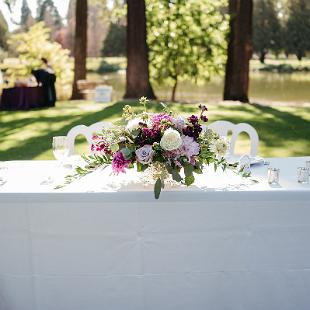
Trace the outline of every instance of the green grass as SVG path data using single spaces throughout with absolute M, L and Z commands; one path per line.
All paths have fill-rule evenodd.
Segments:
M 103 120 L 115 121 L 120 116 L 123 106 L 129 102 L 122 101 L 109 104 L 98 104 L 82 101 L 80 102 L 58 102 L 56 108 L 27 111 L 0 111 L 0 160 L 35 159 L 52 159 L 51 142 L 53 136 L 64 135 L 74 126 L 80 124 L 88 125 Z M 265 106 L 257 104 L 245 105 L 224 103 L 226 104 L 209 104 L 209 116 L 210 122 L 221 119 L 237 122 L 248 122 L 256 128 L 260 137 L 260 155 L 267 157 L 276 156 L 297 156 L 310 155 L 310 107 L 288 107 Z M 197 112 L 196 105 L 176 103 L 169 105 L 172 110 L 187 115 Z M 86 152 L 87 148 L 84 139 L 77 139 L 79 152 Z M 246 139 L 242 138 L 239 147 L 242 153 L 249 147 Z M 161 107 L 158 103 L 154 102 L 148 105 L 154 111 L 160 111 Z M 142 108 L 136 103 L 132 103 L 138 109 Z

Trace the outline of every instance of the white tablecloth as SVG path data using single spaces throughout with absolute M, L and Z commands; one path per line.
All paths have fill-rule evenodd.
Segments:
M 215 175 L 209 172 L 198 181 L 200 188 L 167 188 L 158 201 L 154 200 L 152 190 L 131 183 L 119 189 L 107 171 L 90 176 L 60 191 L 52 190 L 64 171 L 54 162 L 40 162 L 30 161 L 5 163 L 7 183 L 0 187 L 0 310 L 150 310 L 241 310 L 290 309 L 309 310 L 310 301 L 310 186 L 298 184 L 296 178 L 297 166 L 304 166 L 307 158 L 268 159 L 270 165 L 281 169 L 280 187 L 271 188 L 266 181 L 267 165 L 253 167 L 253 177 L 260 182 L 255 184 L 235 178 L 231 175 Z M 45 182 L 49 175 L 54 183 Z

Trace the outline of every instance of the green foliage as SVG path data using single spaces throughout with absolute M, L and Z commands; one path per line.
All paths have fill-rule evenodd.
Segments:
M 159 83 L 169 83 L 174 86 L 173 89 L 172 100 L 174 100 L 175 91 L 178 81 L 185 80 L 193 80 L 197 82 L 210 79 L 213 75 L 221 73 L 226 59 L 226 41 L 225 37 L 228 29 L 228 23 L 226 15 L 221 14 L 221 8 L 227 5 L 227 1 L 223 0 L 218 1 L 208 0 L 181 0 L 169 1 L 147 0 L 147 17 L 149 54 L 151 74 L 151 78 Z
M 116 71 L 120 70 L 120 66 L 117 64 L 109 63 L 105 60 L 103 58 L 100 64 L 100 65 L 97 70 L 98 73 L 105 73 L 118 72 Z
M 271 0 L 254 0 L 253 25 L 253 46 L 254 52 L 258 53 L 260 57 L 260 61 L 264 63 L 265 56 L 269 50 L 277 54 L 279 53 L 282 47 L 281 33 L 282 31 L 280 23 L 275 6 L 275 2 Z
M 102 56 L 106 57 L 109 56 L 125 56 L 126 54 L 126 26 L 115 23 L 111 23 L 107 36 L 103 43 L 102 54 Z
M 163 189 L 163 184 L 161 179 L 160 178 L 158 179 L 157 180 L 154 186 L 154 191 L 155 199 L 159 199 L 161 191 L 162 187 Z
M 9 40 L 9 44 L 11 49 L 16 51 L 19 56 L 19 67 L 11 68 L 7 69 L 7 74 L 10 78 L 12 83 L 17 78 L 26 78 L 31 74 L 31 70 L 42 67 L 41 57 L 48 59 L 57 77 L 57 88 L 59 97 L 66 97 L 70 92 L 73 74 L 72 67 L 69 56 L 69 51 L 62 48 L 60 44 L 50 41 L 49 36 L 50 30 L 43 25 L 45 24 L 41 22 L 32 26 L 29 31 L 12 35 Z
M 290 53 L 295 54 L 300 61 L 310 49 L 310 6 L 307 0 L 291 0 L 289 8 L 289 15 L 286 27 L 285 35 L 286 41 L 287 52 Z

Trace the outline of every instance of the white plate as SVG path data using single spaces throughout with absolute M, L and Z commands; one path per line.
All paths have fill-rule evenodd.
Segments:
M 250 164 L 251 166 L 254 165 L 264 164 L 264 158 L 258 156 L 254 157 L 249 156 L 250 160 Z M 228 162 L 232 164 L 235 163 L 239 163 L 240 160 L 242 156 L 229 156 L 226 158 Z
M 257 156 L 255 157 L 250 157 L 250 165 L 255 165 L 264 164 L 264 159 L 261 157 Z

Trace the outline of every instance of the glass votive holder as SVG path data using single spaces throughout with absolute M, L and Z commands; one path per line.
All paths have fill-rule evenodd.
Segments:
M 307 161 L 306 162 L 306 168 L 308 169 L 308 173 L 310 176 L 310 160 L 309 160 Z
M 309 169 L 306 167 L 298 167 L 297 170 L 297 178 L 299 183 L 304 184 L 308 184 L 309 182 Z
M 280 169 L 276 168 L 268 168 L 268 183 L 271 185 L 278 185 L 279 183 L 279 179 Z

